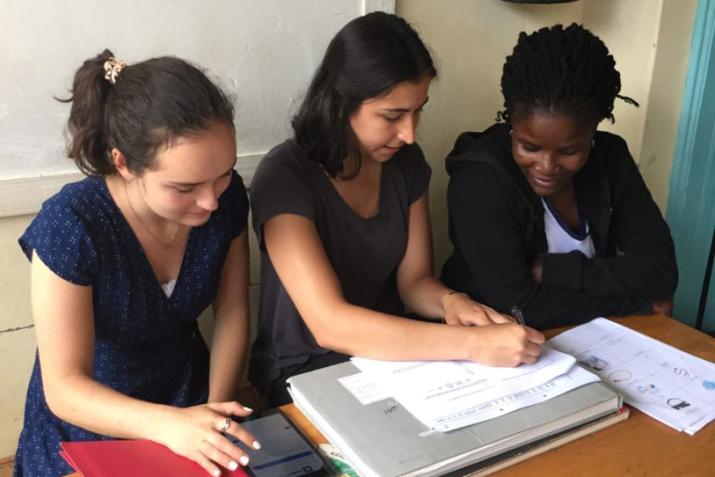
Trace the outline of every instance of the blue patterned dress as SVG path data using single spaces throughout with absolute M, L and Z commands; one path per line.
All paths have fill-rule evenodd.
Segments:
M 99 382 L 127 395 L 146 401 L 184 407 L 206 402 L 208 393 L 208 350 L 199 333 L 196 320 L 216 295 L 221 270 L 231 243 L 245 228 L 248 210 L 247 195 L 240 177 L 234 173 L 229 187 L 219 199 L 219 206 L 205 224 L 190 231 L 184 257 L 174 291 L 167 299 L 135 235 L 111 197 L 103 177 L 93 176 L 67 186 L 44 203 L 40 212 L 18 241 L 29 259 L 33 250 L 54 273 L 71 283 L 93 287 L 95 336 L 94 378 Z M 99 440 L 108 438 L 70 424 L 54 416 L 46 404 L 37 355 L 27 395 L 23 430 L 19 441 L 14 470 L 14 476 L 56 476 L 73 472 L 58 454 L 60 441 Z

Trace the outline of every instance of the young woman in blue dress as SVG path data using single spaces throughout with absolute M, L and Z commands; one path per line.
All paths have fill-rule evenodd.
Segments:
M 258 337 L 253 348 L 250 379 L 273 406 L 290 400 L 284 382 L 290 376 L 346 359 L 350 355 L 399 360 L 463 359 L 509 367 L 537 360 L 543 336 L 443 285 L 432 275 L 432 247 L 428 203 L 429 167 L 415 139 L 415 130 L 436 70 L 426 48 L 415 31 L 400 17 L 378 12 L 355 19 L 340 30 L 329 45 L 293 124 L 295 137 L 276 147 L 264 158 L 255 175 L 251 193 L 253 220 L 262 253 L 262 279 Z M 406 308 L 425 320 L 407 319 Z
M 133 438 L 153 440 L 194 461 L 213 475 L 247 462 L 247 456 L 223 434 L 231 434 L 256 449 L 261 446 L 231 418 L 252 412 L 232 399 L 246 353 L 248 334 L 247 276 L 248 264 L 246 223 L 248 204 L 242 180 L 234 171 L 236 148 L 231 101 L 197 68 L 178 58 L 162 57 L 126 66 L 107 50 L 82 64 L 74 78 L 68 127 L 71 138 L 69 155 L 88 178 L 68 185 L 47 201 L 19 241 L 32 264 L 32 304 L 38 351 L 26 401 L 25 419 L 14 466 L 14 476 L 65 475 L 73 470 L 58 455 L 61 441 Z M 215 324 L 210 358 L 195 321 L 208 305 L 213 305 Z

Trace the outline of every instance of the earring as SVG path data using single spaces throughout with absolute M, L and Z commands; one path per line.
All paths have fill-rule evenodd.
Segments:
M 513 131 L 510 127 L 508 134 L 509 132 L 510 137 L 512 135 Z
M 590 148 L 591 147 L 592 150 L 595 146 L 595 141 L 596 140 L 592 139 L 591 144 Z

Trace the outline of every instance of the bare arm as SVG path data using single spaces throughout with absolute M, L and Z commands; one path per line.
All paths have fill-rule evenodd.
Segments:
M 92 287 L 73 284 L 57 276 L 33 252 L 32 265 L 32 304 L 45 396 L 50 410 L 61 419 L 94 432 L 115 437 L 149 439 L 164 444 L 176 452 L 196 461 L 212 474 L 219 470 L 214 462 L 230 468 L 244 453 L 217 432 L 226 416 L 250 414 L 237 403 L 231 402 L 182 409 L 143 401 L 127 396 L 93 380 L 94 334 Z M 234 422 L 229 431 L 250 445 L 254 439 Z
M 468 359 L 490 364 L 509 365 L 535 361 L 540 351 L 539 345 L 543 339 L 541 333 L 509 323 L 476 328 L 448 326 L 405 319 L 352 305 L 345 300 L 335 273 L 330 264 L 313 223 L 305 217 L 289 214 L 280 214 L 268 220 L 263 229 L 266 248 L 277 273 L 301 316 L 319 344 L 323 347 L 343 353 L 381 359 L 409 360 Z
M 397 279 L 399 293 L 406 306 L 411 310 L 425 317 L 436 319 L 444 319 L 449 324 L 462 324 L 481 325 L 493 323 L 505 323 L 512 320 L 487 306 L 470 299 L 466 294 L 455 292 L 444 285 L 433 276 L 432 261 L 432 247 L 431 228 L 427 192 L 410 206 L 407 249 L 398 270 Z
M 249 267 L 247 228 L 232 243 L 222 270 L 218 291 L 213 304 L 215 323 L 211 351 L 211 359 L 209 389 L 209 402 L 217 402 L 233 400 L 246 356 L 249 338 L 249 319 L 248 287 Z

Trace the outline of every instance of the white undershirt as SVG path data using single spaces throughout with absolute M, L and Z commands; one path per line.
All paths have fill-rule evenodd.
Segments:
M 593 258 L 595 255 L 595 248 L 590 233 L 588 222 L 585 223 L 585 235 L 579 236 L 557 217 L 548 205 L 547 201 L 541 198 L 544 208 L 544 221 L 546 237 L 548 245 L 548 253 L 568 253 L 574 251 L 579 251 L 584 254 L 587 258 Z
M 162 289 L 167 297 L 167 298 L 171 297 L 178 279 L 173 279 L 165 283 L 160 284 Z

